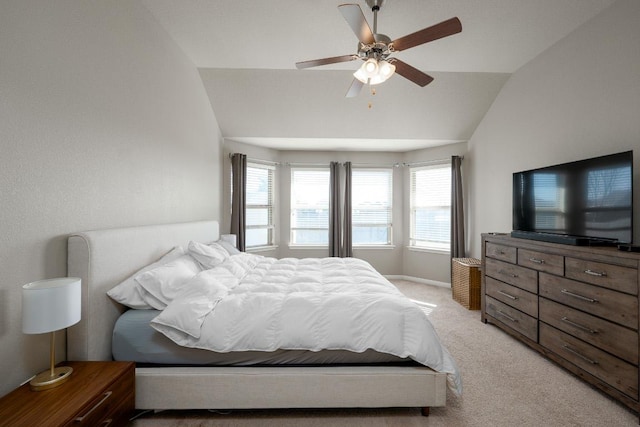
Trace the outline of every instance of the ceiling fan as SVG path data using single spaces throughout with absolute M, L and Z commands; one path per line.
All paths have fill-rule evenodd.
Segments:
M 337 6 L 340 12 L 359 40 L 357 53 L 348 55 L 298 62 L 295 66 L 299 69 L 350 61 L 359 59 L 365 62 L 354 74 L 354 79 L 345 97 L 356 97 L 365 84 L 375 85 L 383 82 L 396 73 L 422 87 L 433 81 L 432 77 L 396 58 L 390 57 L 394 53 L 461 32 L 462 28 L 460 20 L 456 17 L 444 21 L 392 41 L 388 36 L 377 32 L 377 14 L 385 0 L 366 0 L 374 15 L 374 25 L 372 31 L 359 5 L 355 4 L 344 4 Z

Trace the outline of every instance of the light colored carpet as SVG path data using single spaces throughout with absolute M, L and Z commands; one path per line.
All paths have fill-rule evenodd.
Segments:
M 451 289 L 404 281 L 393 281 L 409 298 L 428 303 L 425 308 L 441 339 L 458 364 L 463 380 L 463 397 L 457 398 L 449 392 L 446 407 L 432 408 L 430 417 L 422 417 L 418 409 L 283 410 L 234 411 L 227 414 L 212 413 L 208 411 L 166 411 L 142 416 L 130 424 L 137 427 L 166 426 L 200 427 L 211 426 L 347 426 L 351 427 L 404 426 L 536 426 L 638 426 L 638 418 L 636 414 L 575 377 L 493 326 L 481 323 L 479 311 L 468 311 L 451 299 Z

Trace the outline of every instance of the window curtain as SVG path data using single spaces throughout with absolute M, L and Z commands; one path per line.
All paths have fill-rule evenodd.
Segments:
M 345 172 L 344 206 L 343 242 L 340 253 L 341 257 L 353 257 L 352 240 L 352 166 L 351 162 L 347 162 L 344 164 Z
M 464 218 L 462 178 L 461 167 L 463 157 L 457 156 L 452 156 L 451 165 L 451 253 L 451 258 L 464 258 L 466 252 L 465 247 Z
M 230 232 L 237 236 L 237 248 L 241 251 L 245 252 L 246 238 L 246 193 L 247 155 L 239 153 L 235 153 L 231 155 L 232 174 L 233 178 L 232 187 L 232 206 Z
M 342 243 L 341 234 L 340 197 L 340 163 L 336 162 L 330 162 L 330 182 L 329 213 L 329 256 L 333 257 L 340 256 Z

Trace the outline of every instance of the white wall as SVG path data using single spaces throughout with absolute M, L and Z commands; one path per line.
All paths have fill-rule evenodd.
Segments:
M 640 27 L 640 0 L 619 0 L 609 8 L 579 28 L 517 71 L 505 85 L 469 142 L 470 186 L 471 249 L 474 256 L 480 256 L 480 233 L 511 230 L 511 181 L 513 172 L 634 149 L 635 223 L 634 242 L 640 242 Z
M 97 2 L 62 0 L 52 1 L 4 0 L 0 6 L 0 270 L 0 394 L 5 394 L 32 375 L 48 368 L 48 337 L 44 335 L 22 335 L 21 330 L 21 286 L 29 281 L 66 275 L 66 234 L 91 229 L 220 218 L 221 180 L 221 135 L 198 71 L 144 8 L 134 1 Z M 64 340 L 59 339 L 58 360 L 65 359 Z

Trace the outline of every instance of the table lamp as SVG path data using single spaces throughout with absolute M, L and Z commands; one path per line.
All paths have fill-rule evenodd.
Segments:
M 38 334 L 50 332 L 50 369 L 35 376 L 30 382 L 31 390 L 38 391 L 54 388 L 65 382 L 71 374 L 72 368 L 67 366 L 55 367 L 55 332 L 73 325 L 79 322 L 81 317 L 81 279 L 73 277 L 68 277 L 36 281 L 22 286 L 22 329 L 24 334 Z

